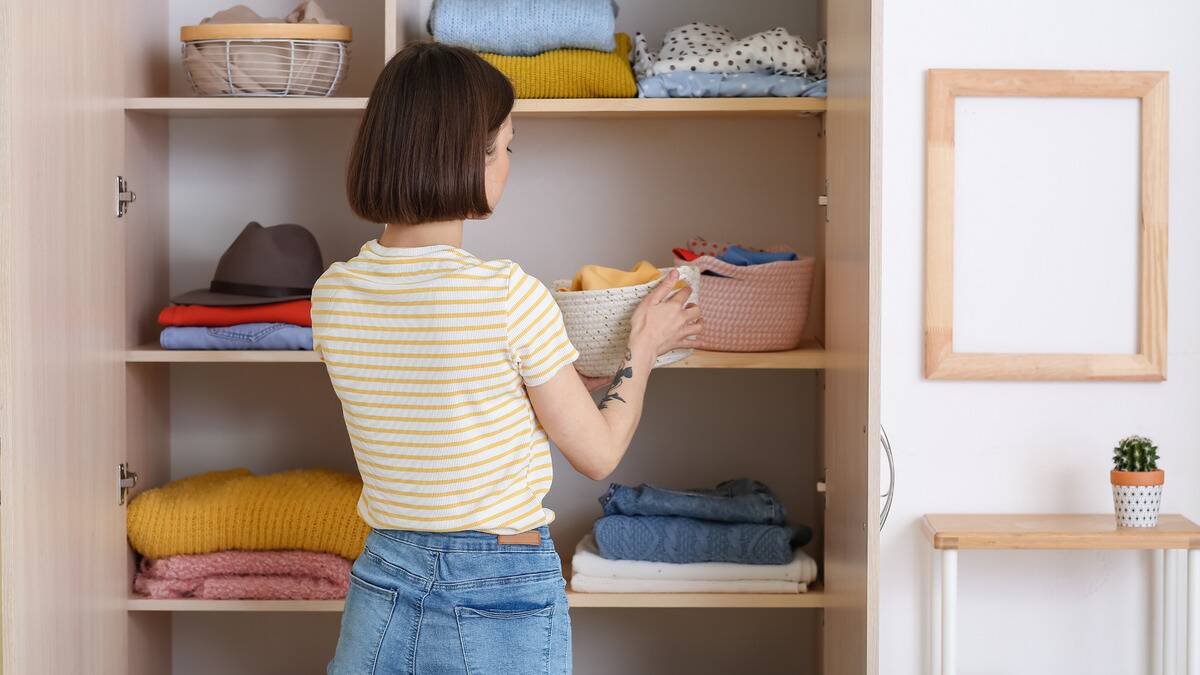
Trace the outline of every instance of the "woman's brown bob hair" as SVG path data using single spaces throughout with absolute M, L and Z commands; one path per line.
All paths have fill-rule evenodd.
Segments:
M 485 191 L 484 172 L 497 132 L 513 108 L 514 94 L 511 84 L 503 74 L 469 50 L 435 43 L 417 43 L 404 48 L 386 64 L 372 91 L 350 155 L 347 173 L 347 192 L 350 206 L 357 215 L 374 223 L 409 224 L 487 217 L 491 211 Z

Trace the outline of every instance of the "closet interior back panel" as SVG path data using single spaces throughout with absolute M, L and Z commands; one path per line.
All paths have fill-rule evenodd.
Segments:
M 466 224 L 464 248 L 484 258 L 512 258 L 545 282 L 569 276 L 585 262 L 626 268 L 641 259 L 669 264 L 671 248 L 693 235 L 764 245 L 782 243 L 815 255 L 821 245 L 815 201 L 824 179 L 820 119 L 716 119 L 516 119 L 509 187 L 493 218 Z M 303 224 L 316 234 L 327 262 L 349 258 L 380 229 L 353 216 L 344 197 L 344 163 L 358 120 L 352 117 L 172 118 L 169 122 L 169 284 L 172 294 L 207 285 L 218 256 L 247 222 Z M 651 380 L 643 421 L 631 449 L 611 481 L 693 488 L 744 475 L 766 480 L 781 494 L 795 522 L 813 525 L 818 537 L 809 548 L 819 559 L 822 512 L 813 487 L 820 478 L 820 376 L 816 371 L 684 370 L 658 371 Z M 354 471 L 354 462 L 335 397 L 322 367 L 314 364 L 181 364 L 170 366 L 170 478 L 241 465 L 259 473 L 312 465 Z M 820 613 L 808 610 L 648 609 L 573 609 L 577 674 L 636 673 L 813 672 L 817 669 Z M 171 621 L 174 674 L 322 672 L 337 637 L 338 614 L 181 613 Z M 618 29 L 644 32 L 652 44 L 668 29 L 693 20 L 721 24 L 740 34 L 782 26 L 811 40 L 822 35 L 818 3 L 761 0 L 745 3 L 621 0 Z M 339 96 L 366 96 L 383 60 L 382 2 L 324 0 L 326 12 L 351 24 L 355 30 L 351 74 Z M 546 502 L 559 516 L 552 531 L 564 560 L 600 512 L 597 500 L 608 484 L 579 477 L 556 453 L 554 487 Z M 176 52 L 178 25 L 193 23 L 228 5 L 228 0 L 172 0 L 169 13 L 170 94 L 189 95 Z M 400 3 L 398 25 L 407 35 L 422 28 L 429 3 Z M 251 5 L 260 14 L 288 12 L 292 0 L 262 0 Z M 810 322 L 809 332 L 820 335 L 819 316 Z

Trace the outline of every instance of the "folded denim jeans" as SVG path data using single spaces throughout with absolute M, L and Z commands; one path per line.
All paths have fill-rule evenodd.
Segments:
M 166 327 L 160 335 L 160 344 L 163 349 L 174 350 L 312 350 L 312 328 L 280 323 L 247 323 L 224 327 Z
M 785 509 L 776 496 L 765 484 L 745 478 L 722 482 L 713 489 L 670 490 L 644 484 L 635 488 L 613 483 L 600 500 L 605 515 L 648 516 L 674 516 L 721 522 L 784 525 L 786 521 Z
M 593 532 L 600 555 L 604 558 L 622 560 L 637 560 L 672 563 L 723 562 L 747 564 L 787 564 L 793 560 L 793 548 L 807 543 L 811 538 L 811 529 L 803 526 L 794 531 L 791 527 L 773 525 L 721 523 L 676 517 L 615 515 L 602 517 L 595 523 Z

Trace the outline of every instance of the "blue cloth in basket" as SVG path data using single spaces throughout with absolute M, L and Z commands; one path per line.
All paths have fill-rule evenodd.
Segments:
M 642 78 L 637 82 L 640 96 L 648 98 L 692 97 L 826 97 L 826 79 L 814 80 L 802 76 L 750 73 L 708 73 L 685 71 L 676 71 Z
M 811 529 L 803 526 L 798 532 L 786 526 L 714 522 L 678 517 L 613 515 L 603 517 L 596 521 L 593 532 L 601 556 L 609 559 L 650 561 L 672 563 L 723 562 L 746 564 L 787 564 L 793 559 L 793 546 L 801 546 L 811 540 Z
M 713 489 L 670 490 L 649 485 L 633 487 L 613 483 L 600 500 L 605 515 L 646 516 L 674 516 L 721 522 L 784 525 L 786 521 L 786 512 L 776 495 L 764 484 L 745 478 L 722 482 Z
M 793 261 L 797 259 L 795 252 L 773 252 L 748 250 L 732 244 L 719 256 L 720 260 L 733 265 L 742 266 L 749 266 L 781 261 Z
M 615 49 L 614 39 L 616 6 L 612 0 L 434 0 L 426 27 L 438 42 L 504 55 L 535 55 L 552 49 L 577 48 L 609 52 Z

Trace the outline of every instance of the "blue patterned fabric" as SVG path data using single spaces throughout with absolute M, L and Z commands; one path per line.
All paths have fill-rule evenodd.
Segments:
M 613 483 L 600 501 L 605 515 L 647 516 L 675 516 L 722 522 L 782 525 L 786 523 L 785 509 L 773 492 L 764 484 L 745 478 L 722 482 L 713 489 L 670 490 L 648 485 L 633 487 Z
M 811 529 L 803 526 L 796 531 L 786 526 L 722 523 L 677 517 L 612 515 L 600 518 L 594 525 L 593 532 L 601 557 L 620 560 L 637 560 L 673 563 L 722 562 L 745 564 L 787 564 L 793 559 L 793 547 L 805 545 L 811 538 Z
M 160 335 L 160 344 L 163 349 L 174 350 L 312 350 L 312 328 L 284 323 L 248 323 L 225 327 L 166 327 Z
M 612 0 L 434 0 L 426 27 L 437 41 L 474 50 L 504 55 L 534 55 L 555 49 L 576 48 L 610 52 L 615 49 L 614 35 L 616 7 Z
M 684 71 L 679 71 L 644 77 L 637 82 L 640 96 L 648 98 L 693 97 L 826 97 L 826 79 L 812 80 L 802 76 L 746 73 L 708 73 Z

